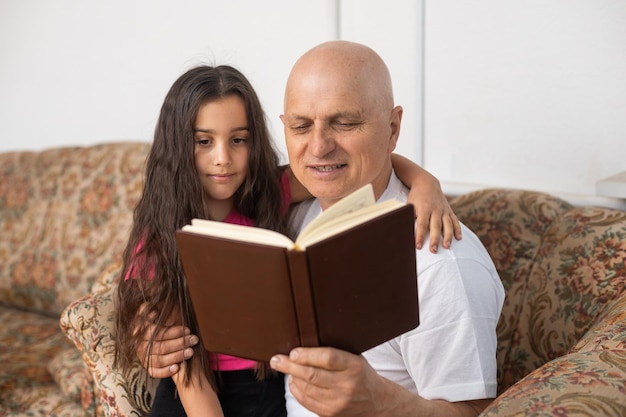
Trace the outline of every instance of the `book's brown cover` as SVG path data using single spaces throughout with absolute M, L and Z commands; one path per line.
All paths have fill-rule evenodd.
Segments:
M 416 327 L 419 323 L 413 212 L 412 206 L 406 205 L 393 211 L 310 246 L 301 252 L 275 247 L 201 235 L 184 231 L 177 231 L 178 248 L 199 325 L 201 338 L 207 350 L 267 362 L 275 353 L 287 353 L 296 346 L 332 346 L 355 353 L 360 353 Z

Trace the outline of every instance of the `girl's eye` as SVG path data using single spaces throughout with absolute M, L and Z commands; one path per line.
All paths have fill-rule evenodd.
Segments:
M 233 142 L 236 144 L 244 144 L 248 141 L 247 140 L 246 138 L 236 137 L 238 138 L 233 138 Z
M 212 142 L 212 140 L 207 138 L 199 138 L 201 139 L 196 139 L 196 144 L 200 146 L 207 146 L 211 144 Z

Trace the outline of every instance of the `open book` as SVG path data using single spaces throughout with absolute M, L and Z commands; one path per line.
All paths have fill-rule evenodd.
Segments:
M 295 242 L 280 233 L 264 229 L 197 219 L 177 232 L 178 247 L 199 327 L 200 335 L 207 350 L 266 362 L 274 354 L 285 353 L 297 346 L 330 346 L 359 353 L 416 327 L 418 323 L 417 289 L 413 206 L 393 200 L 376 204 L 371 185 L 367 185 L 334 204 L 302 230 Z

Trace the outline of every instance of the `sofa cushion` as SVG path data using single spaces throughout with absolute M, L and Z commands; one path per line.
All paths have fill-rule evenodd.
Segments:
M 57 319 L 30 312 L 0 306 L 0 363 L 2 363 L 2 372 L 0 372 L 0 403 L 2 407 L 0 414 L 11 412 L 24 412 L 36 409 L 35 403 L 42 405 L 39 401 L 44 400 L 50 395 L 49 401 L 56 401 L 63 407 L 76 411 L 71 405 L 72 399 L 66 397 L 61 391 L 47 368 L 48 363 L 61 352 L 73 348 L 71 344 L 59 330 Z M 50 415 L 33 413 L 32 415 Z
M 56 385 L 50 385 L 43 387 L 20 387 L 11 392 L 10 401 L 0 403 L 0 415 L 8 417 L 30 417 L 34 416 L 49 417 L 89 417 L 79 404 L 66 397 Z
M 93 282 L 106 265 L 119 258 L 125 244 L 132 222 L 132 213 L 141 192 L 145 159 L 149 148 L 148 143 L 110 143 L 85 147 L 64 147 L 35 152 L 11 152 L 0 154 L 0 228 L 2 235 L 0 242 L 0 303 L 46 314 L 57 317 L 68 304 L 88 292 Z
M 78 350 L 72 346 L 59 352 L 48 364 L 48 370 L 56 384 L 64 395 L 69 399 L 81 405 L 85 411 L 91 414 L 95 413 L 95 402 L 92 377 L 81 356 Z
M 594 320 L 594 324 L 576 344 L 572 350 L 573 351 L 617 350 L 626 351 L 626 294 L 612 301 L 603 309 L 601 314 Z
M 479 417 L 517 417 L 522 415 L 543 416 L 626 416 L 626 387 L 624 383 L 626 379 L 626 353 L 622 350 L 602 350 L 567 354 L 550 362 L 531 373 L 508 390 L 505 395 L 499 396 Z

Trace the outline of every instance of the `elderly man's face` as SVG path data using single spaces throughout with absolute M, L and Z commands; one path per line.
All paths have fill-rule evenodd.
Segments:
M 367 183 L 373 183 L 377 198 L 386 187 L 391 170 L 390 155 L 395 147 L 402 108 L 384 108 L 368 86 L 351 82 L 339 73 L 328 72 L 323 74 L 316 72 L 291 79 L 285 95 L 285 113 L 281 118 L 284 124 L 287 147 L 291 168 L 298 179 L 314 196 L 319 198 L 323 209 Z

